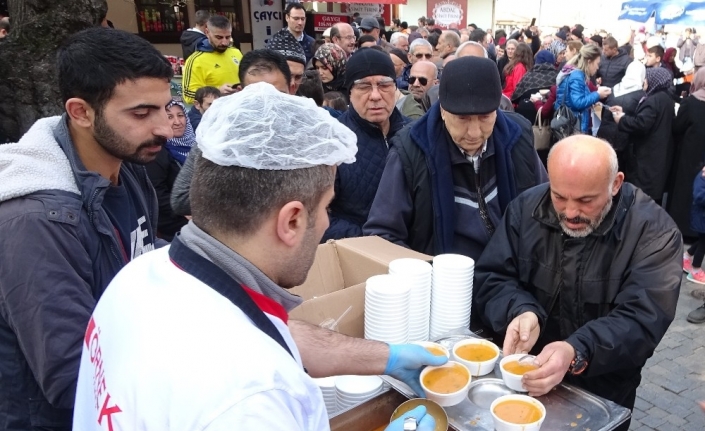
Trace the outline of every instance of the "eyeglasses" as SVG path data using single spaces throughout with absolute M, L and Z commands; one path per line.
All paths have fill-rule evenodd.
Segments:
M 371 93 L 375 86 L 380 93 L 387 93 L 392 92 L 396 90 L 396 81 L 390 78 L 386 78 L 376 83 L 376 84 L 359 80 L 353 82 L 353 86 L 352 88 L 364 94 Z
M 303 80 L 304 76 L 303 74 L 296 74 L 298 75 L 292 74 L 291 76 L 293 81 L 297 84 L 301 84 L 302 80 Z
M 305 22 L 306 18 L 307 17 L 293 17 L 290 15 L 288 15 L 291 20 Z
M 428 79 L 425 77 L 418 77 L 410 76 L 408 80 L 409 84 L 410 85 L 414 85 L 417 79 L 418 79 L 420 85 L 422 86 L 426 86 L 428 83 Z
M 428 53 L 424 54 L 425 53 L 418 53 L 414 55 L 417 59 L 421 59 L 425 57 L 426 59 L 430 59 L 432 58 L 432 54 Z
M 349 35 L 351 36 L 344 36 L 346 37 L 340 36 L 338 36 L 342 39 L 353 41 L 357 40 L 355 39 L 357 38 L 353 35 Z

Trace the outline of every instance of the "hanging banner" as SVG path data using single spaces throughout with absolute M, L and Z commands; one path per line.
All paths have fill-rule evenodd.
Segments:
M 427 16 L 433 18 L 437 27 L 444 29 L 454 28 L 459 29 L 466 27 L 466 18 L 464 9 L 461 3 L 451 0 L 428 0 L 427 5 Z
M 355 13 L 359 13 L 361 17 L 382 17 L 387 25 L 391 25 L 391 7 L 384 5 L 387 4 L 357 3 L 343 3 L 341 6 L 341 12 L 351 16 Z
M 702 26 L 705 21 L 705 3 L 701 2 L 664 2 L 656 4 L 656 24 L 660 25 L 675 24 L 687 26 Z
M 630 20 L 643 23 L 647 21 L 651 17 L 655 9 L 654 1 L 628 1 L 623 3 L 618 19 L 621 20 Z
M 283 4 L 281 0 L 250 0 L 251 20 L 253 45 L 253 49 L 264 49 L 270 37 L 275 33 L 282 29 L 285 25 Z

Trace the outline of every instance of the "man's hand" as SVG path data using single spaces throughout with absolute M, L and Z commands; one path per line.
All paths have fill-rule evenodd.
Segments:
M 425 393 L 421 387 L 419 379 L 420 373 L 425 365 L 438 366 L 445 364 L 449 359 L 444 355 L 435 355 L 431 353 L 422 346 L 413 344 L 398 344 L 396 345 L 389 345 L 389 358 L 385 369 L 384 374 L 395 378 L 402 381 L 406 384 L 420 396 L 425 398 Z
M 537 341 L 540 333 L 540 329 L 537 315 L 532 312 L 525 312 L 512 320 L 507 329 L 503 346 L 503 354 L 508 355 L 516 353 L 528 353 Z
M 528 390 L 530 396 L 540 396 L 546 394 L 563 380 L 575 355 L 575 350 L 571 345 L 562 341 L 548 344 L 536 358 L 534 362 L 538 365 L 540 369 L 525 373 L 522 379 L 523 386 Z
M 222 95 L 227 95 L 235 93 L 236 91 L 232 86 L 232 84 L 224 84 L 220 86 L 219 89 Z
M 612 113 L 616 124 L 619 124 L 621 118 L 625 115 L 621 106 L 614 106 L 609 109 Z

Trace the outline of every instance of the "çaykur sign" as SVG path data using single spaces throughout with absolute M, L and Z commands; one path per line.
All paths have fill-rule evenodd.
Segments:
M 451 0 L 444 0 L 440 1 L 434 0 L 429 0 L 427 3 L 427 10 L 428 16 L 433 18 L 437 26 L 443 28 L 465 28 L 466 24 L 465 21 L 466 19 L 464 10 L 461 4 Z

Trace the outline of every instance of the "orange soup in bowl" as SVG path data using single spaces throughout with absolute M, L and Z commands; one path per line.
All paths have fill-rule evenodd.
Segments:
M 457 392 L 465 387 L 470 377 L 465 369 L 458 365 L 451 367 L 438 368 L 431 370 L 423 376 L 423 386 L 433 392 L 440 394 L 449 394 Z
M 531 364 L 521 363 L 517 361 L 511 361 L 504 364 L 503 367 L 507 372 L 518 375 L 522 375 L 528 372 L 538 369 L 538 366 Z
M 542 411 L 535 405 L 529 402 L 520 400 L 508 400 L 499 403 L 495 406 L 493 411 L 496 416 L 504 421 L 514 424 L 523 425 L 531 424 L 540 420 L 542 416 Z
M 482 344 L 466 344 L 458 347 L 455 352 L 458 356 L 464 360 L 472 362 L 483 362 L 491 360 L 497 356 L 497 352 L 489 346 Z

